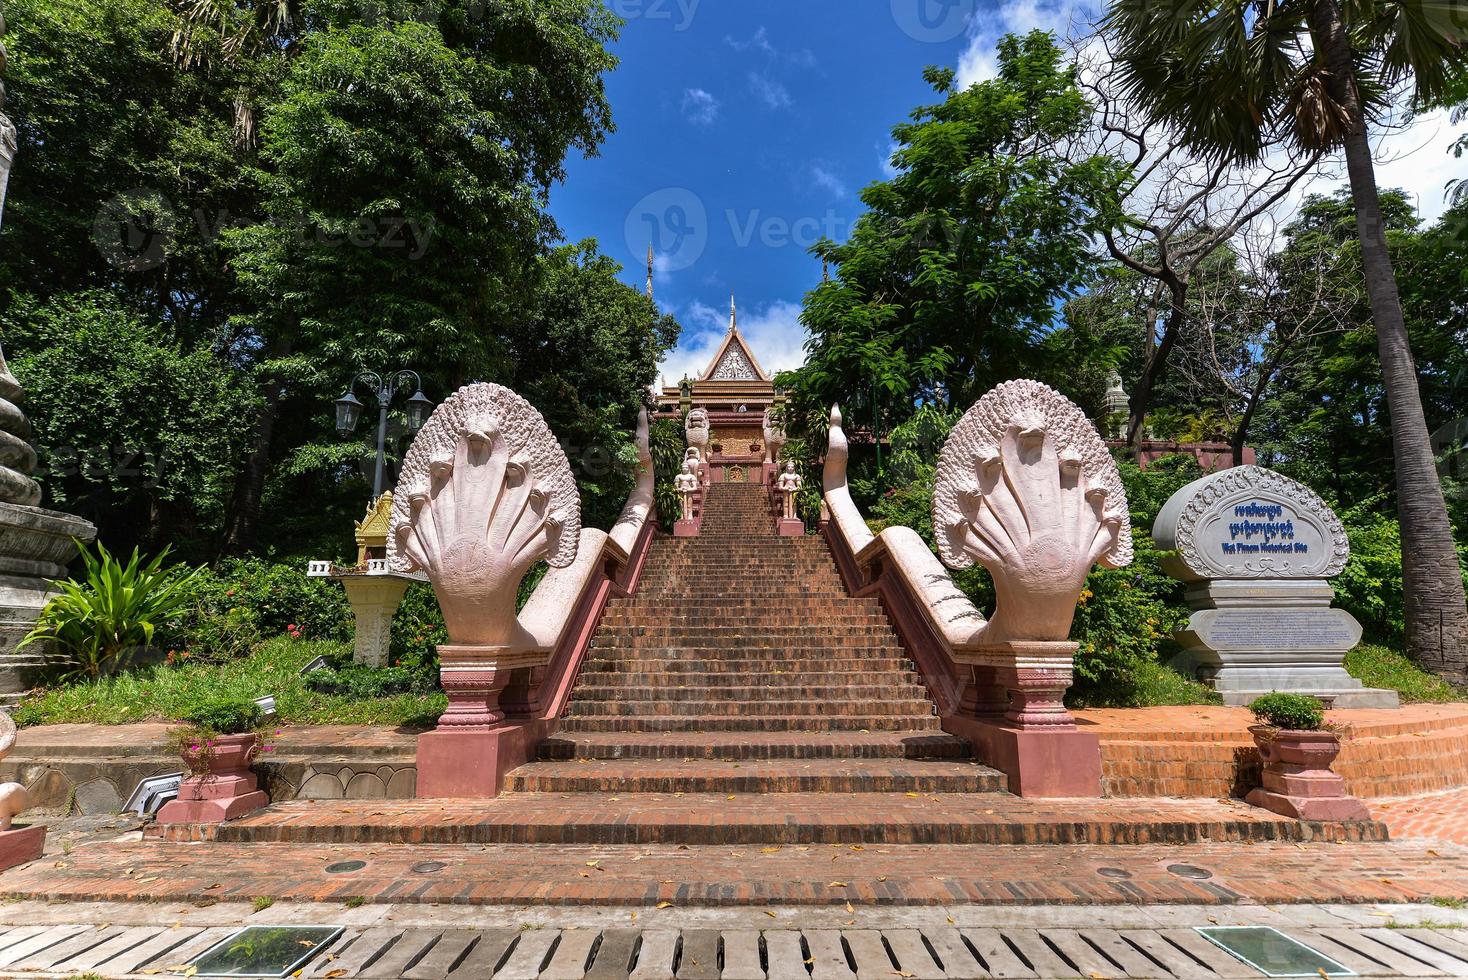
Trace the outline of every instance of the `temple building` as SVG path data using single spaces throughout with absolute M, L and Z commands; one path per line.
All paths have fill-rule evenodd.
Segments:
M 729 327 L 715 354 L 701 375 L 695 379 L 684 377 L 677 386 L 664 387 L 657 399 L 657 417 L 683 419 L 691 410 L 702 409 L 709 413 L 709 463 L 717 481 L 727 472 L 729 479 L 738 481 L 748 473 L 747 467 L 758 468 L 765 456 L 763 428 L 765 411 L 783 402 L 783 394 L 760 364 L 737 325 L 737 308 L 731 295 Z

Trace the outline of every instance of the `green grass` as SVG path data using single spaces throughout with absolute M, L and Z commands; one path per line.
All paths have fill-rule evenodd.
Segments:
M 249 656 L 220 663 L 188 663 L 145 667 L 113 677 L 69 683 L 44 690 L 25 699 L 12 714 L 19 726 L 66 723 L 118 724 L 176 719 L 200 702 L 222 698 L 254 698 L 275 695 L 279 722 L 297 724 L 368 724 L 430 727 L 447 704 L 443 694 L 408 694 L 366 700 L 309 691 L 298 671 L 317 656 L 345 655 L 350 645 L 334 642 L 308 642 L 282 637 L 260 644 Z
M 1458 689 L 1433 674 L 1422 669 L 1401 652 L 1382 645 L 1363 643 L 1347 654 L 1344 664 L 1349 674 L 1362 681 L 1366 687 L 1397 690 L 1405 703 L 1421 702 L 1438 703 L 1468 700 L 1468 690 Z
M 1439 897 L 1428 899 L 1430 904 L 1440 907 L 1458 910 L 1468 909 L 1468 899 L 1458 898 Z
M 1065 703 L 1074 708 L 1109 707 L 1139 707 L 1193 705 L 1215 705 L 1223 703 L 1221 697 L 1203 684 L 1185 677 L 1164 664 L 1153 662 L 1142 662 L 1133 669 L 1125 683 L 1100 686 L 1089 685 L 1079 677 Z

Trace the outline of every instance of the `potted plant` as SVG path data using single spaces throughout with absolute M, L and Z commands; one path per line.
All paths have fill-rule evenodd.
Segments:
M 191 775 L 180 785 L 178 798 L 164 807 L 157 818 L 160 823 L 215 823 L 246 814 L 269 803 L 266 794 L 258 790 L 258 779 L 249 767 L 262 747 L 257 729 L 263 718 L 262 708 L 253 701 L 244 699 L 216 699 L 201 704 L 186 712 L 182 719 L 184 724 L 173 733 L 173 742 Z
M 1364 804 L 1346 793 L 1344 780 L 1330 769 L 1340 750 L 1340 731 L 1325 721 L 1325 708 L 1318 699 L 1304 695 L 1275 692 L 1252 701 L 1248 706 L 1259 723 L 1249 727 L 1264 764 L 1261 787 L 1250 792 L 1246 802 L 1277 813 L 1302 819 L 1339 821 L 1370 819 Z

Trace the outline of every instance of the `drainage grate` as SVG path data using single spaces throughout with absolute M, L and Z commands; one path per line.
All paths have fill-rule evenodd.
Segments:
M 1271 927 L 1195 927 L 1197 932 L 1238 959 L 1271 977 L 1356 976 L 1354 972 L 1336 961 Z
M 189 965 L 198 976 L 219 977 L 283 978 L 303 967 L 320 948 L 336 939 L 344 931 L 339 926 L 251 926 L 233 934 L 191 961 Z

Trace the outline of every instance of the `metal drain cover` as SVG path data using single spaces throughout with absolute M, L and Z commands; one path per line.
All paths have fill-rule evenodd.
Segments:
M 1117 879 L 1130 879 L 1132 876 L 1131 872 L 1122 869 L 1110 867 L 1102 867 L 1097 870 L 1097 874 L 1103 877 Z
M 339 874 L 352 872 L 360 870 L 366 867 L 366 862 L 359 860 L 348 860 L 327 865 L 323 870 L 329 874 Z
M 1166 870 L 1176 876 L 1200 880 L 1207 880 L 1213 877 L 1212 872 L 1196 866 L 1185 864 L 1173 864 L 1167 866 Z
M 326 945 L 337 939 L 344 930 L 338 926 L 250 926 L 230 936 L 191 961 L 190 966 L 201 976 L 271 978 L 284 977 L 298 970 Z
M 1195 927 L 1195 931 L 1236 958 L 1270 977 L 1286 977 L 1355 976 L 1354 972 L 1334 960 L 1273 928 L 1240 926 L 1236 927 Z
M 434 861 L 424 861 L 413 864 L 410 869 L 413 873 L 422 874 L 431 874 L 442 870 L 447 866 L 444 862 Z

